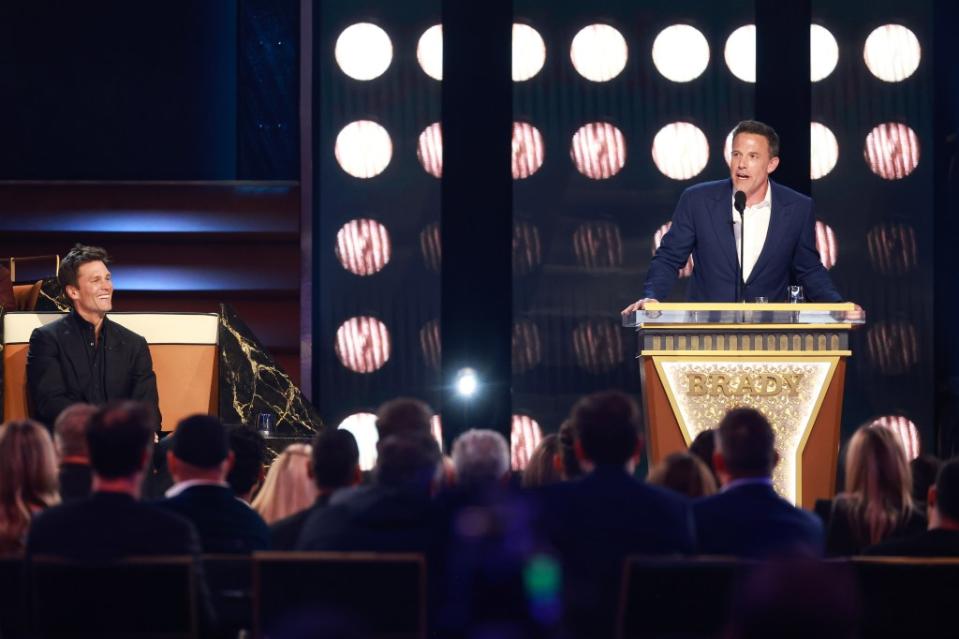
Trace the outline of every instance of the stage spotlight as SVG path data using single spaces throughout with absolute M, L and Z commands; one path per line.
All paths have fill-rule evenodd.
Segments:
M 705 37 L 698 29 L 686 24 L 676 24 L 666 28 L 659 33 L 653 43 L 652 54 L 654 64 L 659 72 L 668 79 L 677 82 L 688 82 L 700 76 L 707 68 L 710 56 L 709 46 Z
M 915 34 L 905 26 L 897 24 L 888 24 L 879 27 L 872 31 L 865 41 L 863 56 L 865 63 L 871 73 L 881 80 L 887 82 L 898 82 L 908 78 L 917 70 L 921 57 L 921 47 Z
M 526 179 L 538 171 L 544 162 L 544 147 L 543 138 L 539 130 L 531 124 L 524 122 L 514 122 L 512 136 L 512 158 L 511 165 L 513 179 Z
M 609 178 L 617 174 L 625 165 L 626 157 L 626 144 L 622 132 L 615 126 L 607 122 L 592 122 L 580 127 L 572 138 L 570 154 L 576 169 L 585 176 L 596 180 Z
M 342 169 L 351 176 L 363 179 L 373 178 L 383 172 L 390 162 L 392 154 L 392 143 L 388 132 L 378 123 L 368 120 L 359 120 L 347 124 L 337 136 L 334 149 L 335 156 Z
M 417 46 L 417 59 L 420 66 L 427 75 L 436 80 L 441 81 L 443 76 L 443 68 L 442 64 L 443 60 L 443 48 L 442 25 L 438 24 L 430 27 L 420 36 Z
M 628 48 L 625 39 L 618 30 L 608 24 L 592 24 L 581 29 L 574 37 L 570 49 L 571 62 L 578 73 L 588 80 L 595 82 L 606 82 L 618 76 L 624 68 L 628 58 Z
M 546 50 L 545 43 L 537 30 L 526 24 L 514 23 L 512 29 L 512 80 L 518 82 L 528 80 L 536 75 L 542 68 L 545 62 Z
M 573 248 L 579 265 L 587 270 L 614 268 L 622 268 L 623 260 L 623 243 L 620 228 L 616 223 L 609 221 L 595 221 L 582 223 L 573 234 Z
M 652 147 L 653 160 L 659 170 L 668 177 L 675 180 L 687 180 L 699 174 L 707 164 L 709 152 L 709 146 L 703 131 L 689 122 L 674 122 L 663 127 L 655 136 Z
M 427 173 L 437 178 L 441 178 L 443 166 L 441 124 L 437 122 L 428 126 L 420 135 L 418 139 L 417 158 Z
M 833 229 L 818 219 L 815 226 L 816 244 L 822 265 L 828 270 L 835 266 L 838 258 L 838 243 Z
M 435 370 L 439 370 L 441 365 L 441 336 L 439 319 L 432 319 L 421 328 L 419 333 L 421 348 L 424 360 L 429 367 Z
M 576 326 L 573 332 L 572 337 L 575 358 L 578 365 L 588 372 L 596 374 L 606 372 L 618 365 L 623 361 L 622 331 L 620 326 L 608 320 L 595 319 L 585 321 Z
M 916 231 L 911 225 L 899 222 L 887 222 L 874 227 L 868 232 L 866 237 L 869 257 L 872 267 L 882 275 L 901 275 L 909 272 L 917 267 L 917 257 L 918 253 Z
M 836 39 L 828 29 L 818 24 L 812 24 L 810 28 L 810 70 L 812 82 L 818 82 L 829 76 L 835 68 L 838 62 L 839 51 Z
M 876 419 L 870 425 L 886 428 L 893 432 L 897 437 L 909 461 L 919 456 L 921 447 L 918 429 L 914 423 L 903 415 L 887 415 Z
M 660 227 L 654 234 L 652 244 L 652 254 L 655 254 L 659 247 L 663 238 L 669 230 L 671 226 L 671 222 L 667 222 Z M 678 278 L 686 278 L 692 275 L 694 267 L 693 255 L 690 255 L 685 265 L 678 270 Z
M 334 52 L 335 58 L 342 71 L 351 78 L 363 81 L 371 80 L 383 74 L 391 63 L 393 52 L 390 38 L 383 29 L 373 23 L 357 23 L 346 28 L 337 39 Z
M 901 375 L 912 369 L 919 362 L 919 345 L 917 332 L 913 325 L 905 321 L 897 320 L 893 321 L 881 321 L 873 324 L 867 332 L 868 353 L 873 364 L 885 375 Z
M 727 39 L 724 50 L 724 58 L 727 66 L 733 75 L 743 81 L 751 83 L 756 82 L 756 28 L 753 23 L 736 28 Z
M 533 368 L 539 364 L 542 356 L 542 345 L 538 327 L 533 321 L 526 319 L 513 322 L 512 333 L 512 374 L 521 374 Z
M 528 415 L 520 414 L 513 414 L 511 422 L 511 434 L 510 438 L 511 452 L 511 466 L 514 471 L 521 471 L 525 469 L 533 452 L 542 440 L 543 436 L 541 428 L 537 421 Z
M 389 333 L 384 323 L 374 317 L 362 316 L 348 319 L 337 329 L 334 348 L 337 356 L 343 366 L 356 373 L 371 373 L 381 368 L 389 360 L 391 347 Z
M 389 262 L 391 255 L 391 245 L 388 233 L 385 226 L 374 220 L 368 219 L 356 219 L 348 222 L 338 231 L 336 241 L 335 253 L 343 268 L 358 276 L 368 276 L 377 273 Z
M 351 433 L 355 437 L 359 452 L 359 463 L 361 470 L 368 471 L 374 468 L 377 458 L 378 431 L 376 427 L 376 415 L 368 412 L 353 413 L 342 421 L 337 427 Z
M 830 129 L 821 123 L 813 121 L 810 126 L 810 143 L 811 151 L 810 174 L 812 180 L 820 179 L 832 171 L 837 162 L 839 149 L 837 139 Z
M 439 224 L 434 222 L 427 225 L 420 233 L 420 246 L 425 265 L 428 269 L 436 272 L 440 271 L 442 262 L 441 239 L 441 230 Z
M 876 126 L 867 136 L 865 141 L 864 158 L 872 172 L 884 179 L 891 180 L 904 178 L 913 172 L 918 165 L 920 156 L 920 147 L 918 137 L 910 127 L 903 123 L 889 122 Z
M 475 370 L 467 367 L 462 369 L 457 372 L 454 384 L 457 392 L 462 397 L 468 399 L 474 396 L 479 387 L 479 380 Z
M 512 259 L 513 276 L 520 276 L 527 275 L 541 263 L 542 257 L 542 250 L 539 229 L 532 223 L 520 220 L 513 223 Z

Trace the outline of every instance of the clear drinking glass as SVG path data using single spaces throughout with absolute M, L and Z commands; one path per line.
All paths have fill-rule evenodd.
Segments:
M 758 296 L 753 299 L 753 303 L 759 304 L 763 304 L 768 303 L 768 298 L 764 296 Z
M 803 287 L 798 285 L 792 285 L 787 287 L 787 299 L 789 303 L 801 303 L 805 302 Z
M 275 432 L 275 418 L 272 413 L 265 412 L 257 414 L 256 421 L 257 430 L 265 437 L 271 437 Z

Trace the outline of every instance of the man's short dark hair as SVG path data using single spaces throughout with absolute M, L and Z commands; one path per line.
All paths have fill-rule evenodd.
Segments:
M 378 456 L 374 476 L 377 483 L 386 486 L 427 486 L 436 475 L 436 470 L 442 458 L 437 441 L 431 435 L 393 435 L 378 443 Z
M 380 441 L 394 435 L 430 435 L 433 411 L 425 402 L 411 398 L 397 398 L 383 404 L 378 410 L 376 424 Z
M 717 444 L 725 462 L 726 469 L 733 475 L 757 476 L 770 475 L 777 459 L 774 447 L 775 437 L 770 423 L 762 413 L 752 408 L 743 407 L 731 409 L 719 423 Z
M 935 484 L 939 471 L 943 462 L 933 455 L 924 454 L 916 457 L 909 462 L 910 472 L 912 479 L 912 497 L 914 501 L 922 504 L 926 503 L 929 487 Z
M 623 465 L 635 454 L 641 430 L 641 420 L 638 405 L 632 397 L 619 391 L 606 391 L 587 396 L 578 401 L 572 410 L 571 419 L 577 437 L 581 444 L 584 456 L 596 465 Z
M 733 141 L 737 135 L 742 133 L 753 134 L 762 136 L 766 138 L 769 146 L 770 158 L 778 157 L 780 149 L 780 139 L 776 131 L 770 126 L 762 122 L 754 120 L 745 120 L 738 123 L 733 132 Z
M 317 434 L 312 444 L 312 464 L 315 483 L 320 490 L 328 490 L 347 486 L 352 483 L 355 471 L 359 462 L 359 452 L 357 443 L 353 434 L 344 429 L 337 429 L 327 428 Z
M 156 428 L 152 412 L 143 403 L 126 401 L 108 403 L 96 412 L 91 418 L 87 428 L 87 439 L 90 455 L 90 463 L 95 474 L 110 479 L 131 477 L 143 468 L 144 456 L 151 448 Z
M 78 286 L 78 273 L 79 269 L 82 265 L 90 262 L 101 261 L 106 264 L 110 264 L 110 259 L 104 248 L 84 245 L 77 243 L 60 262 L 58 273 L 58 281 L 64 290 L 67 285 Z
M 941 515 L 955 521 L 959 521 L 959 457 L 955 457 L 943 463 L 939 471 L 936 482 L 937 503 L 936 508 Z
M 267 455 L 267 447 L 265 439 L 258 431 L 251 427 L 242 425 L 235 425 L 228 430 L 229 447 L 234 454 L 234 463 L 226 479 L 237 495 L 246 495 L 255 485 L 260 478 L 260 474 Z

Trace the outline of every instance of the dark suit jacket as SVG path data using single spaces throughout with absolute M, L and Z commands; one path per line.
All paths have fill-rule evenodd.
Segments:
M 831 556 L 850 556 L 859 554 L 868 545 L 868 541 L 861 539 L 857 532 L 860 527 L 856 525 L 856 510 L 853 500 L 846 496 L 840 495 L 833 500 L 829 519 L 826 531 L 826 553 Z M 926 530 L 927 524 L 926 518 L 920 511 L 913 509 L 905 519 L 900 522 L 899 526 L 886 535 L 885 540 L 900 539 L 919 534 Z
M 290 551 L 294 550 L 305 523 L 312 514 L 325 508 L 329 501 L 330 495 L 325 494 L 317 498 L 312 506 L 308 508 L 277 521 L 270 525 L 271 549 L 278 551 Z
M 738 259 L 732 224 L 732 188 L 731 179 L 696 184 L 683 192 L 674 213 L 671 226 L 650 264 L 644 288 L 644 297 L 666 300 L 680 269 L 692 253 L 695 265 L 689 291 L 689 302 L 735 302 Z M 745 298 L 766 297 L 772 302 L 785 301 L 787 286 L 794 282 L 803 286 L 805 296 L 809 301 L 836 302 L 843 300 L 821 263 L 815 242 L 815 218 L 813 204 L 810 198 L 770 180 L 772 209 L 766 239 L 760 255 L 746 282 Z
M 60 465 L 59 474 L 60 495 L 63 502 L 67 502 L 79 500 L 87 497 L 91 494 L 92 472 L 91 468 L 88 464 L 76 463 L 64 463 Z
M 203 553 L 234 553 L 245 554 L 270 548 L 269 529 L 261 516 L 247 504 L 236 497 L 231 488 L 217 485 L 195 485 L 173 497 L 154 502 L 160 507 L 174 512 L 191 521 L 198 530 Z
M 932 529 L 910 537 L 888 540 L 864 550 L 863 555 L 884 556 L 925 557 L 959 557 L 959 531 L 942 529 Z
M 88 390 L 91 382 L 85 347 L 72 317 L 68 316 L 32 331 L 27 360 L 28 387 L 36 418 L 50 427 L 61 411 L 73 403 L 90 401 Z M 105 367 L 105 393 L 108 400 L 130 399 L 142 402 L 155 411 L 159 428 L 159 413 L 156 380 L 149 350 L 145 338 L 106 318 L 102 330 L 106 340 Z
M 821 522 L 817 517 L 793 506 L 777 495 L 772 486 L 758 483 L 749 483 L 732 487 L 717 494 L 697 500 L 693 505 L 700 554 L 727 555 L 756 558 L 787 554 L 822 555 L 824 534 Z

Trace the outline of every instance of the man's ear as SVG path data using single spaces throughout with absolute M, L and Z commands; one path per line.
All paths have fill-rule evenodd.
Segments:
M 562 455 L 558 453 L 553 455 L 552 461 L 553 469 L 562 476 L 565 471 Z
M 358 463 L 354 468 L 353 472 L 352 485 L 359 485 L 362 481 L 363 476 L 361 468 Z
M 70 299 L 75 300 L 79 299 L 80 296 L 79 289 L 75 286 L 69 284 L 64 287 L 64 291 Z
M 578 438 L 574 440 L 574 445 L 573 443 L 574 452 L 576 457 L 579 462 L 589 461 L 585 454 L 580 440 Z
M 767 166 L 767 173 L 773 173 L 779 165 L 781 159 L 777 156 L 772 158 L 771 158 Z
M 935 484 L 930 485 L 927 491 L 927 508 L 931 509 L 935 508 L 938 500 L 938 496 L 937 489 Z
M 224 460 L 221 465 L 221 473 L 224 478 L 230 473 L 234 466 L 235 462 L 235 454 L 232 450 L 229 451 L 227 456 Z

